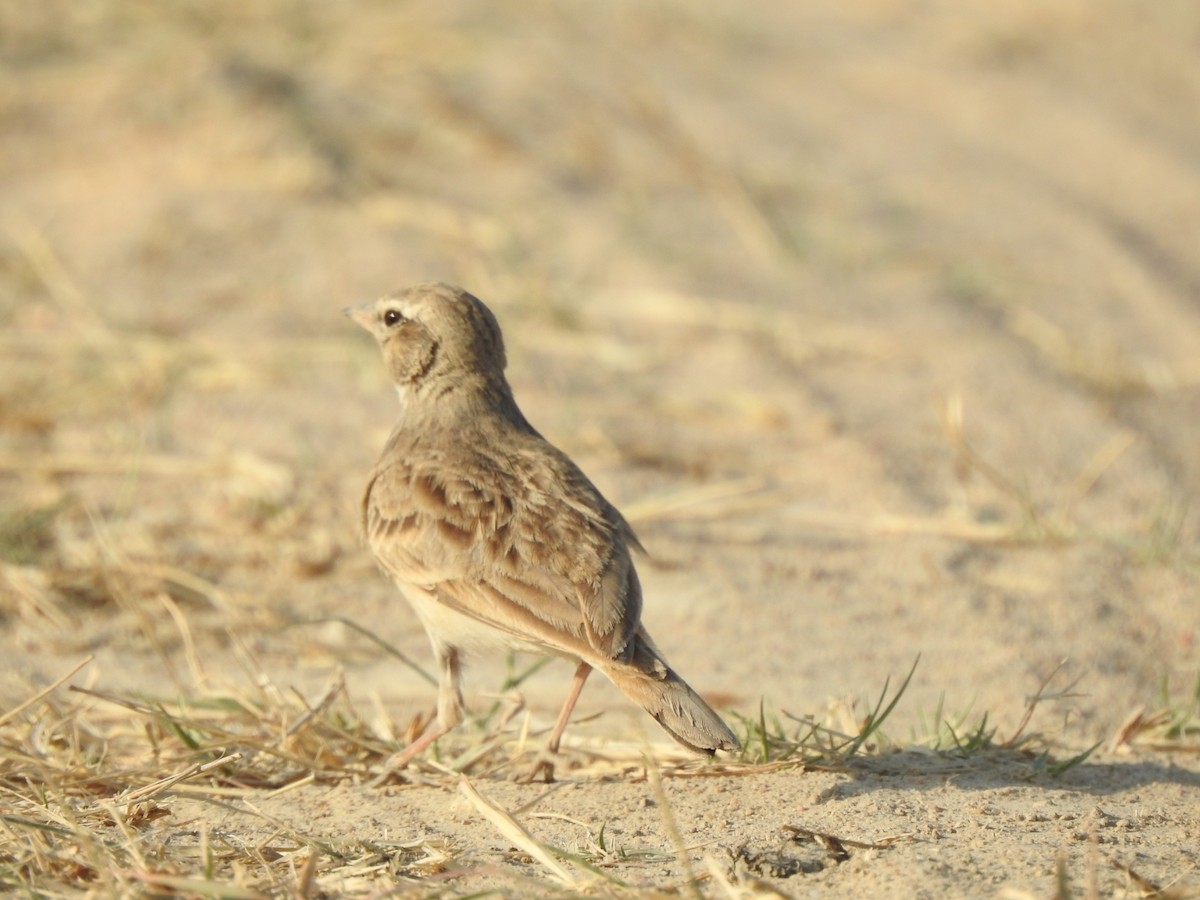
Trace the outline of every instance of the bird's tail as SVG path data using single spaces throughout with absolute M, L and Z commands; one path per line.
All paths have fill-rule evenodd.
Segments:
M 625 696 L 645 709 L 676 741 L 694 751 L 711 755 L 717 750 L 735 751 L 741 749 L 738 740 L 726 724 L 689 685 L 668 666 L 646 634 L 640 629 L 633 639 L 634 645 L 628 661 L 612 661 L 600 669 Z

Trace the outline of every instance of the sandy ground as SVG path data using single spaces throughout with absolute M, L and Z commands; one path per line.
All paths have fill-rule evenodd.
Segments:
M 1200 16 L 1194 2 L 919 3 L 903 0 L 744 5 L 732 3 L 314 3 L 49 4 L 0 6 L 0 481 L 3 485 L 0 710 L 12 708 L 94 653 L 72 683 L 123 696 L 192 696 L 276 687 L 314 700 L 339 671 L 358 709 L 391 741 L 433 706 L 433 689 L 338 616 L 429 665 L 424 634 L 357 539 L 357 496 L 389 427 L 394 400 L 373 346 L 338 310 L 417 280 L 462 283 L 492 305 L 508 335 L 511 380 L 526 414 L 626 511 L 646 546 L 644 620 L 677 669 L 733 718 L 811 716 L 851 731 L 883 690 L 917 670 L 874 749 L 850 765 L 663 770 L 636 764 L 563 769 L 563 785 L 516 786 L 504 771 L 471 773 L 471 785 L 543 842 L 580 853 L 634 891 L 679 890 L 696 876 L 704 896 L 1129 896 L 1200 893 L 1197 517 L 1188 514 L 1200 487 Z M 445 848 L 446 859 L 357 876 L 318 867 L 309 894 L 591 891 L 589 871 L 567 860 L 568 881 L 520 850 L 451 779 L 427 768 L 406 785 L 335 779 L 246 797 L 264 816 L 179 794 L 149 828 L 179 844 L 203 827 L 249 846 L 284 827 L 325 839 Z M 571 752 L 649 741 L 671 763 L 660 734 L 605 684 L 585 691 Z M 532 728 L 551 721 L 570 671 L 556 662 L 520 686 Z M 485 709 L 506 671 L 503 659 L 472 668 L 469 703 Z M 986 715 L 987 747 L 946 753 Z M 1053 762 L 1100 744 L 1086 762 L 1055 775 Z M 1027 754 L 1000 746 L 1022 728 Z

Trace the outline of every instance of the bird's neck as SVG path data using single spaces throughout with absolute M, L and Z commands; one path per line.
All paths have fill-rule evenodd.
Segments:
M 486 418 L 501 419 L 523 430 L 531 428 L 517 405 L 507 381 L 470 376 L 451 379 L 430 379 L 418 385 L 397 385 L 401 409 L 401 417 L 398 427 L 408 431 L 417 432 L 435 428 L 441 431 L 464 430 Z

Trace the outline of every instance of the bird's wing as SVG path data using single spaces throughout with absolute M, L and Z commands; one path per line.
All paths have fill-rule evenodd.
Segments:
M 451 460 L 434 457 L 384 459 L 373 475 L 364 500 L 364 527 L 374 554 L 399 583 L 424 587 L 449 607 L 517 637 L 582 657 L 624 658 L 640 621 L 641 591 L 630 557 L 630 546 L 639 546 L 627 524 L 568 458 L 548 447 L 508 455 L 499 461 L 458 451 Z

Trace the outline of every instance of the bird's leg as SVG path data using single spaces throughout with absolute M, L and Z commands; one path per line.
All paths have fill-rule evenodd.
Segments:
M 569 721 L 573 709 L 592 670 L 592 666 L 586 662 L 581 661 L 575 672 L 565 701 L 545 748 L 540 754 L 533 767 L 519 780 L 524 783 L 531 783 L 542 776 L 547 784 L 554 781 L 555 758 L 558 753 L 562 736 Z
M 573 709 L 592 670 L 592 665 L 581 661 L 578 666 L 574 675 L 566 698 L 546 748 L 547 752 L 551 754 L 557 754 L 562 736 L 568 723 Z
M 429 728 L 418 738 L 388 760 L 381 773 L 371 783 L 373 787 L 383 783 L 394 773 L 404 768 L 415 758 L 440 738 L 457 726 L 464 719 L 464 703 L 461 688 L 461 660 L 457 648 L 451 647 L 435 646 L 440 669 L 437 722 L 437 726 Z

